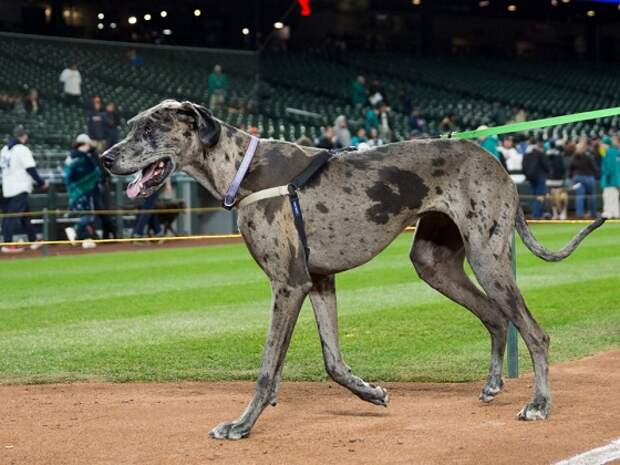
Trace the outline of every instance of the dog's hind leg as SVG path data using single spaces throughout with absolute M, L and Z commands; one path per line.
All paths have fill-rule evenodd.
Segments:
M 256 391 L 248 406 L 239 419 L 219 424 L 209 433 L 211 437 L 219 439 L 240 439 L 249 435 L 251 429 L 265 407 L 269 404 L 277 387 L 282 368 L 293 331 L 296 322 L 304 299 L 310 287 L 310 283 L 299 283 L 292 285 L 285 283 L 272 282 L 273 302 L 272 307 L 272 317 L 263 355 L 263 360 L 256 386 Z
M 477 278 L 487 294 L 491 298 L 498 304 L 504 314 L 515 326 L 519 331 L 529 351 L 533 364 L 535 376 L 534 399 L 520 411 L 518 417 L 523 420 L 536 420 L 546 418 L 550 412 L 551 403 L 550 396 L 550 387 L 548 373 L 548 357 L 549 337 L 531 315 L 518 288 L 512 273 L 510 243 L 508 238 L 510 233 L 507 227 L 502 233 L 501 243 L 494 243 L 486 238 L 470 238 L 471 241 L 467 256 Z
M 503 387 L 502 374 L 503 359 L 506 341 L 507 321 L 498 306 L 476 287 L 464 272 L 463 266 L 465 255 L 464 245 L 458 229 L 454 222 L 444 214 L 432 212 L 423 216 L 418 222 L 410 257 L 419 276 L 432 287 L 454 301 L 468 309 L 480 319 L 491 335 L 491 358 L 489 372 L 486 383 L 481 392 L 480 399 L 485 402 L 491 402 Z
M 331 276 L 312 276 L 313 286 L 310 292 L 310 297 L 317 323 L 323 354 L 326 371 L 334 381 L 348 389 L 363 400 L 379 405 L 387 406 L 389 397 L 385 389 L 368 383 L 352 373 L 350 368 L 344 362 L 340 351 L 338 331 L 337 309 L 335 287 L 335 277 Z

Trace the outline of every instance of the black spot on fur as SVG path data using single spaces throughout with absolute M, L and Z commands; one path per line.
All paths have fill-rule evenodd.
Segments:
M 444 171 L 440 169 L 435 169 L 437 170 L 433 170 L 431 174 L 432 174 L 433 177 L 440 177 L 445 175 L 445 171 Z
M 255 223 L 253 221 L 249 220 L 247 223 L 248 229 L 253 230 L 257 229 L 256 228 Z
M 476 213 L 472 211 L 468 211 L 468 214 L 467 212 L 466 217 L 469 219 L 471 219 L 478 216 L 477 215 Z
M 445 164 L 445 160 L 442 158 L 434 158 L 432 161 L 432 166 L 435 167 L 440 167 L 444 165 Z
M 443 194 L 443 191 L 441 187 L 440 186 L 436 186 L 435 189 L 436 194 L 440 195 Z
M 499 290 L 503 289 L 503 288 L 502 284 L 498 281 L 495 281 L 494 284 L 495 288 L 499 289 Z
M 282 204 L 281 199 L 275 198 L 269 200 L 265 202 L 265 207 L 264 212 L 265 218 L 270 225 L 273 223 L 275 216 L 276 212 L 279 211 Z
M 475 200 L 471 199 L 470 200 L 471 209 L 475 211 L 476 207 L 476 203 Z
M 346 194 L 350 194 L 352 193 L 352 189 L 349 187 L 345 187 L 347 186 L 343 187 L 343 192 L 348 193 Z
M 329 211 L 329 210 L 325 204 L 321 202 L 318 202 L 316 205 L 317 210 L 322 213 L 328 213 Z
M 353 176 L 352 171 L 348 170 L 346 170 L 345 173 L 344 172 L 346 178 L 351 178 Z
M 422 204 L 423 199 L 427 196 L 429 189 L 420 177 L 416 173 L 399 169 L 394 167 L 386 167 L 379 170 L 379 180 L 373 186 L 366 190 L 367 196 L 376 203 L 371 208 L 366 211 L 367 218 L 377 224 L 386 224 L 389 219 L 389 215 L 397 215 L 405 209 L 415 210 L 419 208 Z
M 493 224 L 489 230 L 489 238 L 490 238 L 495 234 L 498 224 L 496 221 L 493 221 Z

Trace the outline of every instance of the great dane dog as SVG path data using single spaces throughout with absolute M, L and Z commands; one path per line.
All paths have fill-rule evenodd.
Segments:
M 603 223 L 603 218 L 587 226 L 562 250 L 554 253 L 540 246 L 528 229 L 515 187 L 507 173 L 495 159 L 471 141 L 430 139 L 393 143 L 363 152 L 345 152 L 334 158 L 299 193 L 309 250 L 307 261 L 295 224 L 289 199 L 284 196 L 265 199 L 239 208 L 239 228 L 250 252 L 272 283 L 272 316 L 254 396 L 238 420 L 219 424 L 209 433 L 213 438 L 246 438 L 265 406 L 275 403 L 285 357 L 303 300 L 309 294 L 318 326 L 326 370 L 333 380 L 364 400 L 379 405 L 388 405 L 388 392 L 355 376 L 343 360 L 339 345 L 334 274 L 366 263 L 390 244 L 408 225 L 417 224 L 410 258 L 419 276 L 435 289 L 477 315 L 491 335 L 491 359 L 488 377 L 479 398 L 488 403 L 502 390 L 502 366 L 508 321 L 512 321 L 524 339 L 533 361 L 535 380 L 533 399 L 518 412 L 522 420 L 545 419 L 550 413 L 550 389 L 548 377 L 548 336 L 531 315 L 516 284 L 511 267 L 511 238 L 515 226 L 527 248 L 543 260 L 558 261 L 569 255 L 586 235 Z M 128 136 L 101 155 L 105 167 L 115 175 L 142 174 L 142 178 L 129 186 L 130 195 L 147 196 L 155 192 L 176 169 L 191 175 L 215 197 L 222 198 L 238 169 L 251 136 L 213 117 L 207 109 L 189 102 L 165 101 L 130 119 Z M 239 199 L 263 189 L 287 184 L 308 165 L 319 150 L 277 140 L 261 140 L 238 195 Z M 462 268 L 466 257 L 482 290 L 473 283 Z

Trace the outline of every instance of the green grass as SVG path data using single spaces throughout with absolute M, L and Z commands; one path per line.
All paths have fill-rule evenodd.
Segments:
M 269 284 L 242 244 L 201 248 L 186 248 L 0 261 L 1 298 L 0 303 L 0 383 L 60 381 L 90 379 L 119 381 L 201 379 L 253 379 L 257 371 L 269 319 Z M 443 297 L 417 278 L 407 257 L 412 236 L 404 233 L 382 254 L 365 266 L 337 276 L 342 347 L 347 361 L 357 373 L 371 380 L 412 380 L 461 381 L 479 379 L 486 374 L 490 344 L 486 331 L 472 314 Z M 555 265 L 540 261 L 518 244 L 518 281 L 532 312 L 551 336 L 551 358 L 554 363 L 620 346 L 620 225 L 606 225 L 585 241 L 571 258 Z M 320 346 L 311 311 L 306 302 L 291 345 L 284 374 L 287 379 L 325 379 Z M 549 247 L 559 248 L 580 228 L 576 226 L 535 226 L 535 234 Z M 524 345 L 519 346 L 522 370 L 531 369 Z

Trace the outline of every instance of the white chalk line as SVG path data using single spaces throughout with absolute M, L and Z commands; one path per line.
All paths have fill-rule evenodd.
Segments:
M 607 464 L 614 460 L 620 459 L 620 437 L 605 446 L 594 449 L 556 463 L 553 465 L 602 465 Z

